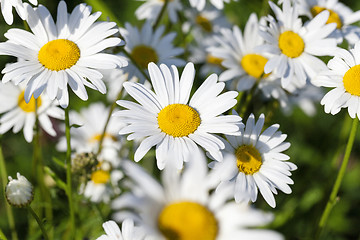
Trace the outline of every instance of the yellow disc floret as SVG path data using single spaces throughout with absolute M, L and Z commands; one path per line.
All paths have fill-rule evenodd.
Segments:
M 199 126 L 201 122 L 200 116 L 197 111 L 193 108 L 187 105 L 183 104 L 171 104 L 162 109 L 159 113 L 157 118 L 160 129 L 167 134 L 176 137 L 182 137 L 187 136 L 192 133 L 196 131 Z
M 352 67 L 351 67 L 345 74 L 343 78 L 343 82 L 345 90 L 351 94 L 353 95 L 360 96 L 360 65 L 356 65 Z
M 65 39 L 58 39 L 47 42 L 39 51 L 38 56 L 39 62 L 46 68 L 53 71 L 58 71 L 67 69 L 72 67 L 79 60 L 80 56 L 80 50 L 77 45 L 73 42 L 69 40 Z
M 195 20 L 196 23 L 206 32 L 212 32 L 213 27 L 211 22 L 210 21 L 210 20 L 205 17 L 201 15 L 198 15 Z
M 300 56 L 303 53 L 305 46 L 303 39 L 296 33 L 292 31 L 286 31 L 282 33 L 281 33 L 279 37 L 279 47 L 282 53 L 287 56 L 291 58 L 295 58 Z
M 248 175 L 249 174 L 253 174 L 259 171 L 262 164 L 262 158 L 259 152 L 254 146 L 250 145 L 243 145 L 239 147 L 235 150 L 235 155 L 237 159 L 237 166 L 240 172 L 242 172 Z
M 217 57 L 214 56 L 210 54 L 209 53 L 206 57 L 206 62 L 210 64 L 215 65 L 221 66 L 221 64 L 224 59 Z
M 97 134 L 93 135 L 92 137 L 90 137 L 88 141 L 92 143 L 93 142 L 97 142 L 101 140 L 102 134 Z M 106 138 L 109 139 L 114 140 L 112 141 L 117 141 L 116 135 L 115 137 L 114 135 L 107 133 L 106 132 L 103 138 L 106 139 Z
M 136 46 L 132 49 L 131 56 L 136 63 L 142 68 L 145 69 L 147 68 L 149 63 L 152 62 L 157 63 L 158 61 L 158 56 L 156 52 L 152 47 L 144 45 L 140 45 Z
M 91 175 L 91 180 L 96 184 L 104 184 L 108 182 L 110 178 L 110 175 L 108 171 L 100 170 L 96 170 L 98 171 L 94 171 Z
M 342 21 L 339 15 L 335 12 L 333 10 L 327 9 L 323 7 L 317 6 L 315 6 L 311 8 L 311 13 L 314 17 L 321 12 L 325 10 L 329 11 L 330 14 L 328 19 L 326 23 L 328 24 L 331 23 L 335 23 L 337 24 L 337 28 L 340 29 L 342 26 Z
M 212 212 L 202 205 L 194 202 L 188 202 L 184 201 L 170 204 L 165 207 L 161 212 L 158 218 L 158 229 L 162 232 L 166 239 L 171 240 L 215 240 L 218 232 L 218 227 L 216 219 Z
M 42 102 L 40 95 L 36 101 L 32 95 L 29 102 L 27 104 L 24 98 L 24 91 L 23 91 L 19 94 L 18 99 L 18 105 L 23 111 L 28 113 L 33 112 L 35 112 L 36 108 L 36 102 L 37 100 L 37 107 L 39 108 L 41 106 Z
M 259 78 L 263 75 L 264 71 L 264 67 L 267 62 L 267 59 L 264 57 L 260 55 L 256 54 L 246 54 L 241 60 L 241 65 L 246 73 L 251 76 L 255 78 Z

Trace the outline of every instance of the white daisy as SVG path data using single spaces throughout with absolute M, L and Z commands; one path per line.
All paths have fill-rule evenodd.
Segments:
M 6 186 L 5 191 L 5 196 L 9 204 L 13 206 L 19 207 L 23 207 L 28 205 L 33 201 L 34 195 L 34 188 L 32 184 L 23 176 L 18 173 L 17 174 L 17 179 L 14 179 L 10 176 L 8 176 L 9 182 Z
M 36 100 L 32 98 L 27 104 L 24 98 L 25 84 L 14 85 L 12 81 L 5 84 L 0 83 L 0 134 L 3 134 L 12 128 L 13 132 L 18 133 L 22 128 L 26 142 L 31 142 L 33 138 L 36 116 L 35 112 L 36 108 L 36 102 L 37 100 L 37 111 L 40 127 L 48 134 L 52 136 L 56 136 L 56 132 L 51 121 L 51 118 L 64 119 L 64 111 L 60 108 L 56 102 L 49 99 L 46 94 L 44 94 Z
M 13 17 L 12 8 L 14 7 L 16 11 L 21 18 L 21 19 L 25 20 L 27 16 L 27 13 L 24 7 L 22 0 L 1 0 L 0 2 L 1 8 L 1 12 L 4 18 L 5 22 L 9 25 L 11 25 L 13 22 Z M 34 5 L 37 5 L 39 1 L 35 0 L 30 0 L 28 1 Z
M 71 145 L 72 149 L 75 149 L 77 153 L 86 152 L 98 152 L 99 142 L 104 129 L 105 124 L 109 114 L 110 108 L 106 107 L 103 103 L 92 103 L 86 108 L 82 108 L 79 114 L 72 110 L 70 113 L 70 121 L 80 125 L 80 127 L 72 128 L 70 129 L 71 139 Z M 119 149 L 121 145 L 118 138 L 118 131 L 125 125 L 120 123 L 113 120 L 113 118 L 110 118 L 104 137 L 103 144 L 103 149 L 106 153 L 107 158 L 113 158 L 110 156 L 116 156 Z M 64 135 L 60 140 L 56 148 L 61 151 L 66 151 L 66 139 Z M 115 162 L 112 164 L 116 164 Z
M 97 240 L 144 240 L 145 238 L 145 234 L 142 228 L 134 226 L 134 222 L 130 219 L 127 219 L 122 222 L 122 227 L 121 232 L 119 227 L 115 222 L 111 220 L 106 222 L 102 225 L 104 229 L 106 234 L 104 234 L 96 239 Z
M 360 31 L 358 26 L 350 25 L 360 20 L 360 10 L 355 12 L 347 6 L 337 0 L 297 0 L 297 4 L 299 5 L 299 10 L 300 14 L 306 15 L 311 19 L 322 11 L 326 10 L 330 12 L 330 15 L 326 23 L 336 23 L 336 29 L 332 35 L 338 39 L 338 43 L 342 42 L 344 38 L 352 45 L 359 41 L 360 39 L 358 32 Z
M 84 4 L 80 4 L 68 15 L 66 3 L 63 1 L 59 1 L 56 24 L 47 8 L 41 5 L 35 9 L 31 8 L 27 3 L 25 6 L 28 13 L 27 22 L 32 33 L 24 30 L 14 28 L 9 30 L 4 34 L 8 41 L 0 44 L 0 54 L 14 56 L 25 60 L 7 65 L 2 71 L 4 75 L 2 81 L 6 82 L 13 78 L 16 81 L 25 81 L 27 85 L 25 92 L 25 98 L 26 102 L 30 101 L 31 96 L 38 98 L 45 88 L 50 99 L 59 99 L 61 107 L 67 107 L 69 100 L 67 86 L 68 83 L 72 89 L 83 101 L 88 98 L 84 85 L 105 93 L 106 89 L 105 84 L 101 81 L 102 75 L 97 69 L 110 69 L 123 66 L 127 64 L 125 60 L 118 56 L 100 52 L 109 47 L 118 46 L 121 42 L 120 38 L 110 36 L 118 32 L 115 22 L 94 22 L 102 14 L 98 12 L 91 14 L 91 7 Z
M 221 182 L 217 189 L 218 190 L 231 188 L 236 202 L 249 201 L 255 202 L 257 198 L 258 189 L 268 204 L 272 207 L 276 206 L 275 200 L 273 194 L 277 194 L 276 188 L 287 194 L 292 193 L 288 184 L 293 184 L 292 179 L 288 176 L 291 176 L 291 172 L 297 168 L 295 164 L 288 162 L 289 158 L 286 154 L 282 153 L 290 147 L 290 143 L 284 141 L 288 135 L 278 132 L 279 124 L 274 124 L 262 132 L 265 119 L 263 114 L 260 115 L 259 119 L 255 124 L 255 119 L 252 113 L 247 120 L 246 129 L 241 129 L 241 136 L 227 136 L 229 143 L 225 149 L 224 161 L 220 163 L 212 162 L 212 166 L 214 170 L 213 174 L 220 177 Z
M 283 88 L 293 92 L 293 86 L 299 88 L 303 87 L 308 79 L 312 79 L 319 71 L 326 69 L 325 63 L 315 56 L 331 55 L 332 51 L 336 48 L 336 40 L 327 37 L 336 29 L 336 24 L 325 24 L 329 16 L 329 11 L 324 11 L 319 14 L 313 19 L 303 26 L 296 10 L 296 5 L 291 6 L 289 0 L 285 0 L 281 9 L 272 2 L 269 2 L 270 6 L 275 14 L 276 19 L 268 15 L 267 20 L 270 25 L 261 27 L 260 33 L 267 43 L 256 48 L 260 51 L 268 52 L 273 54 L 265 65 L 264 72 L 267 73 L 273 72 L 281 78 Z
M 170 239 L 189 240 L 196 239 L 201 240 L 205 239 L 218 240 L 253 239 L 283 239 L 281 235 L 273 231 L 262 229 L 250 229 L 268 223 L 272 220 L 272 216 L 250 207 L 248 204 L 237 204 L 233 201 L 228 201 L 229 197 L 229 191 L 220 192 L 210 191 L 213 179 L 211 179 L 207 171 L 207 165 L 204 156 L 193 152 L 192 158 L 197 158 L 189 162 L 181 172 L 170 164 L 161 172 L 161 184 L 159 183 L 136 164 L 130 161 L 124 162 L 124 171 L 136 184 L 132 192 L 125 193 L 112 202 L 112 207 L 119 210 L 114 216 L 115 220 L 120 221 L 126 218 L 131 218 L 140 222 L 151 236 L 158 240 Z
M 268 60 L 268 54 L 255 51 L 255 47 L 256 47 L 264 43 L 264 41 L 259 35 L 259 23 L 256 14 L 254 13 L 250 15 L 244 30 L 244 34 L 242 34 L 239 28 L 235 25 L 232 30 L 230 29 L 221 29 L 220 31 L 221 35 L 215 35 L 215 39 L 219 45 L 210 47 L 207 49 L 210 54 L 216 57 L 223 58 L 221 65 L 227 69 L 218 77 L 220 81 L 236 80 L 235 86 L 238 91 L 244 91 L 252 88 L 256 81 L 263 77 L 264 73 L 264 67 Z
M 206 0 L 189 0 L 191 6 L 196 8 L 198 11 L 202 11 L 205 7 L 206 3 Z M 210 3 L 216 7 L 218 9 L 223 9 L 224 7 L 224 2 L 227 3 L 228 3 L 232 0 L 210 0 Z M 233 0 L 236 1 L 238 0 Z
M 182 66 L 185 65 L 185 61 L 175 57 L 183 53 L 183 49 L 176 47 L 172 43 L 177 33 L 169 33 L 163 36 L 165 30 L 164 26 L 159 26 L 154 32 L 150 23 L 146 21 L 141 30 L 128 23 L 125 24 L 125 28 L 120 28 L 120 32 L 126 42 L 125 49 L 130 55 L 133 60 L 129 61 L 129 65 L 122 70 L 129 74 L 129 78 L 135 76 L 139 78 L 140 82 L 144 82 L 145 78 L 139 70 L 138 67 L 146 73 L 149 62 L 154 62 L 158 64 L 162 63 L 168 65 Z M 135 64 L 131 61 L 136 61 L 136 66 Z
M 144 20 L 145 19 L 150 21 L 151 22 L 155 21 L 159 15 L 161 10 L 162 9 L 165 2 L 164 0 L 140 0 L 143 1 L 147 1 L 141 5 L 135 12 L 136 17 L 140 20 Z M 182 5 L 180 1 L 181 0 L 169 0 L 167 4 L 166 8 L 169 18 L 172 23 L 176 23 L 178 20 L 177 12 L 182 10 Z
M 168 67 L 163 64 L 159 67 L 153 63 L 149 63 L 149 72 L 154 92 L 137 83 L 128 82 L 124 83 L 124 88 L 138 103 L 122 100 L 116 102 L 121 106 L 128 109 L 117 112 L 114 116 L 122 117 L 119 119 L 128 125 L 119 131 L 119 134 L 131 134 L 126 138 L 129 140 L 145 138 L 137 149 L 134 156 L 135 161 L 139 161 L 149 151 L 152 146 L 156 146 L 156 158 L 159 169 L 163 169 L 168 159 L 175 162 L 179 169 L 182 167 L 183 161 L 187 161 L 187 155 L 191 154 L 194 150 L 198 148 L 197 144 L 206 150 L 215 159 L 220 161 L 222 157 L 220 150 L 225 147 L 223 139 L 213 133 L 239 134 L 239 130 L 237 125 L 242 119 L 238 116 L 225 116 L 221 115 L 236 104 L 236 100 L 237 92 L 232 91 L 220 94 L 224 88 L 225 84 L 217 82 L 217 75 L 213 74 L 208 77 L 189 100 L 195 74 L 194 64 L 190 63 L 186 65 L 180 79 L 177 68 L 174 66 Z
M 348 108 L 348 112 L 351 118 L 355 118 L 357 116 L 360 120 L 360 87 L 359 83 L 360 79 L 360 42 L 357 42 L 354 47 L 348 51 L 344 49 L 339 49 L 334 52 L 335 57 L 328 62 L 328 71 L 321 72 L 314 81 L 314 85 L 319 86 L 334 88 L 330 91 L 322 98 L 321 103 L 325 108 L 326 113 L 336 114 L 343 108 Z

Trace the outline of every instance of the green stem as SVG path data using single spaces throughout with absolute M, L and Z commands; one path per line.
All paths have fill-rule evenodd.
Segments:
M 72 240 L 73 239 L 75 235 L 76 226 L 75 223 L 75 215 L 73 202 L 72 185 L 71 161 L 71 141 L 70 130 L 69 111 L 69 107 L 65 108 L 65 128 L 66 126 L 65 132 L 67 145 L 66 158 L 65 162 L 66 170 L 66 175 L 67 189 L 66 193 L 68 197 L 68 202 L 70 214 L 70 221 L 71 227 L 70 225 L 71 232 L 70 230 L 71 235 L 70 235 Z
M 18 236 L 17 235 L 15 226 L 15 222 L 11 206 L 8 204 L 5 198 L 5 187 L 7 184 L 8 183 L 6 167 L 5 161 L 3 156 L 1 144 L 0 145 L 0 171 L 3 188 L 4 202 L 5 202 L 7 217 L 9 225 L 11 232 L 11 239 L 18 240 Z
M 153 30 L 157 29 L 158 26 L 164 14 L 168 4 L 169 0 L 165 0 L 163 5 L 160 11 L 158 16 L 157 17 L 153 26 Z
M 112 104 L 110 108 L 110 110 L 105 124 L 101 135 L 100 137 L 98 149 L 97 154 L 98 156 L 101 153 L 102 147 L 108 124 L 109 124 L 112 114 L 117 104 L 116 103 L 117 100 L 121 98 L 123 92 L 123 88 L 121 88 L 115 100 Z
M 49 238 L 43 224 L 41 220 L 36 213 L 31 207 L 30 205 L 27 207 L 29 211 L 35 219 L 39 226 L 42 232 L 43 236 L 45 240 L 49 240 Z
M 0 239 L 3 240 L 7 240 L 7 238 L 4 233 L 3 233 L 1 229 L 0 230 Z
M 345 152 L 342 163 L 340 168 L 334 185 L 333 186 L 330 196 L 326 205 L 325 209 L 322 214 L 318 227 L 317 238 L 315 239 L 320 239 L 323 233 L 323 231 L 329 216 L 333 208 L 337 202 L 337 197 L 340 186 L 345 174 L 348 163 L 355 138 L 358 125 L 359 121 L 356 117 L 353 121 L 352 126 L 346 147 Z

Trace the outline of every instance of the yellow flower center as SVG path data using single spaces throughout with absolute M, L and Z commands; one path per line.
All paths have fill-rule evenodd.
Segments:
M 35 100 L 33 96 L 31 98 L 29 102 L 30 103 L 26 103 L 25 99 L 24 98 L 24 91 L 23 91 L 19 94 L 18 99 L 18 105 L 23 111 L 28 113 L 31 112 L 35 112 L 36 108 L 36 102 L 37 100 L 37 106 L 39 109 L 40 105 L 41 107 L 42 101 L 40 96 Z
M 223 60 L 222 58 L 216 57 L 210 54 L 209 53 L 206 57 L 206 62 L 210 64 L 221 66 L 221 64 Z
M 157 63 L 158 61 L 158 56 L 156 52 L 152 47 L 143 45 L 138 45 L 132 49 L 131 56 L 134 60 L 141 68 L 145 69 L 147 68 L 149 63 L 152 62 Z
M 96 170 L 98 171 L 94 171 L 91 175 L 91 180 L 96 184 L 104 184 L 108 182 L 110 178 L 110 173 L 108 171 L 100 170 Z
M 346 72 L 343 78 L 343 82 L 345 90 L 351 94 L 353 95 L 360 96 L 360 64 L 352 67 Z
M 187 136 L 192 133 L 196 131 L 199 126 L 201 122 L 200 116 L 197 111 L 193 108 L 187 105 L 183 104 L 171 104 L 162 109 L 159 113 L 157 118 L 160 129 L 167 134 L 176 137 L 182 137 Z
M 237 159 L 237 166 L 240 172 L 242 172 L 248 175 L 249 174 L 253 174 L 259 171 L 260 168 L 262 164 L 262 158 L 259 152 L 254 146 L 248 145 L 243 145 L 239 147 L 235 150 L 235 155 Z
M 339 15 L 335 12 L 333 10 L 327 9 L 323 7 L 317 6 L 315 6 L 311 8 L 311 13 L 314 17 L 320 13 L 321 12 L 325 10 L 329 11 L 330 14 L 328 19 L 326 23 L 335 23 L 337 24 L 337 28 L 340 29 L 342 26 L 342 21 Z
M 267 62 L 267 59 L 264 57 L 260 55 L 256 54 L 246 54 L 241 60 L 241 65 L 245 72 L 249 75 L 255 78 L 259 78 L 263 75 L 264 71 L 264 67 Z
M 96 142 L 100 141 L 101 137 L 102 134 L 96 134 L 90 138 L 89 141 L 90 142 Z M 108 133 L 105 133 L 104 138 L 104 139 L 107 138 L 114 140 L 112 141 L 117 141 L 117 138 L 115 136 Z
M 77 45 L 73 42 L 69 40 L 65 39 L 57 39 L 51 41 L 47 43 L 39 50 L 38 57 L 39 62 L 45 67 L 50 70 L 54 71 L 58 71 L 67 69 L 72 67 L 79 60 L 80 56 L 80 50 Z
M 167 205 L 161 212 L 158 218 L 158 228 L 168 240 L 215 240 L 218 232 L 218 227 L 216 219 L 213 213 L 206 208 L 202 205 L 194 202 L 178 202 Z
M 195 21 L 204 31 L 208 32 L 212 32 L 212 28 L 213 29 L 211 21 L 205 17 L 201 15 L 198 15 L 195 20 Z
M 292 31 L 284 31 L 279 37 L 279 47 L 282 53 L 287 56 L 291 58 L 295 58 L 300 56 L 303 53 L 305 46 L 303 39 L 296 33 Z

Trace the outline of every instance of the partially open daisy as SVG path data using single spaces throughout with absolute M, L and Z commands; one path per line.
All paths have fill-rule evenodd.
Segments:
M 360 40 L 359 35 L 355 33 L 359 31 L 359 27 L 351 24 L 360 21 L 360 11 L 355 12 L 347 6 L 337 0 L 301 0 L 297 0 L 298 5 L 300 14 L 306 15 L 311 19 L 323 11 L 326 10 L 330 12 L 330 15 L 326 23 L 336 23 L 336 29 L 332 34 L 338 41 L 340 44 L 344 38 L 352 45 Z
M 271 207 L 275 207 L 276 203 L 273 194 L 277 194 L 276 188 L 288 194 L 292 192 L 288 184 L 293 184 L 290 171 L 296 170 L 296 165 L 287 161 L 290 157 L 283 153 L 281 153 L 290 147 L 290 143 L 284 142 L 287 136 L 278 131 L 279 125 L 275 124 L 271 126 L 262 132 L 265 118 L 263 114 L 260 115 L 259 119 L 255 124 L 255 119 L 252 113 L 247 120 L 245 130 L 242 129 L 240 136 L 227 136 L 229 143 L 225 149 L 224 160 L 220 163 L 216 162 L 212 162 L 214 170 L 213 174 L 220 177 L 222 181 L 216 190 L 233 188 L 232 189 L 236 202 L 250 201 L 255 202 L 257 198 L 258 189 L 266 201 Z
M 3 134 L 12 128 L 13 132 L 16 133 L 23 129 L 24 137 L 27 142 L 31 142 L 33 138 L 35 122 L 36 120 L 36 107 L 40 126 L 46 133 L 52 136 L 56 136 L 56 131 L 54 130 L 51 118 L 64 119 L 64 111 L 58 105 L 58 103 L 51 100 L 44 94 L 36 100 L 33 97 L 27 104 L 24 98 L 25 84 L 23 83 L 16 86 L 12 81 L 5 84 L 0 83 L 0 134 Z
M 262 229 L 250 229 L 268 223 L 272 220 L 272 216 L 261 211 L 251 207 L 247 204 L 237 204 L 233 201 L 227 201 L 229 197 L 228 191 L 220 192 L 212 191 L 210 193 L 212 180 L 207 171 L 207 164 L 205 158 L 198 156 L 195 151 L 191 157 L 197 158 L 185 165 L 184 169 L 180 171 L 169 164 L 165 168 L 161 173 L 161 183 L 150 176 L 142 169 L 134 163 L 129 161 L 124 163 L 124 171 L 135 183 L 132 191 L 124 194 L 112 202 L 112 207 L 120 210 L 114 214 L 115 220 L 120 221 L 126 218 L 138 219 L 150 235 L 159 240 L 171 239 L 186 240 L 218 240 L 241 239 L 265 239 L 269 240 L 278 239 L 283 239 L 281 235 L 273 231 Z
M 307 80 L 311 80 L 320 71 L 326 69 L 325 63 L 315 56 L 331 55 L 332 51 L 336 48 L 336 40 L 328 37 L 336 28 L 336 24 L 325 24 L 329 16 L 329 11 L 324 11 L 319 14 L 313 19 L 303 26 L 295 6 L 291 6 L 289 0 L 285 0 L 281 9 L 272 2 L 269 2 L 270 6 L 275 14 L 276 19 L 268 15 L 267 19 L 269 26 L 265 26 L 261 27 L 260 34 L 267 43 L 256 49 L 273 54 L 265 65 L 264 71 L 266 74 L 272 72 L 278 75 L 281 79 L 283 88 L 293 92 L 293 86 L 300 88 L 304 86 Z
M 132 60 L 127 67 L 124 68 L 124 72 L 129 74 L 129 80 L 134 76 L 140 79 L 140 82 L 144 82 L 145 78 L 139 70 L 138 67 L 145 72 L 147 72 L 148 63 L 153 62 L 157 64 L 162 64 L 180 66 L 185 65 L 185 60 L 175 57 L 183 53 L 183 49 L 176 47 L 172 43 L 177 33 L 169 33 L 163 36 L 165 30 L 164 26 L 160 26 L 154 32 L 150 22 L 148 21 L 142 26 L 142 30 L 135 27 L 128 23 L 125 24 L 125 28 L 120 28 L 120 32 L 126 42 L 125 49 L 131 56 Z M 132 62 L 132 61 L 136 61 L 136 65 Z
M 106 92 L 105 84 L 101 81 L 102 75 L 97 69 L 110 69 L 123 66 L 127 64 L 126 60 L 118 56 L 100 52 L 107 48 L 117 46 L 121 43 L 121 39 L 117 37 L 108 37 L 118 32 L 115 22 L 94 22 L 102 14 L 98 12 L 91 14 L 91 7 L 84 4 L 80 4 L 68 15 L 66 3 L 63 1 L 59 1 L 56 24 L 47 8 L 41 5 L 38 8 L 34 9 L 27 4 L 25 6 L 28 13 L 27 22 L 32 33 L 21 29 L 11 29 L 4 35 L 9 40 L 0 44 L 0 54 L 14 56 L 24 60 L 9 65 L 2 70 L 4 76 L 2 81 L 6 82 L 15 77 L 26 81 L 25 99 L 28 103 L 33 95 L 37 99 L 45 88 L 50 99 L 59 99 L 61 107 L 67 107 L 69 100 L 67 84 L 83 101 L 88 98 L 85 85 L 104 93 Z
M 164 0 L 142 0 L 140 1 L 145 1 L 135 12 L 136 17 L 140 20 L 144 20 L 144 19 L 148 20 L 152 22 L 158 17 L 163 6 L 165 2 Z M 177 12 L 182 10 L 182 5 L 180 1 L 178 0 L 171 0 L 167 2 L 166 10 L 170 20 L 172 23 L 176 23 L 178 20 L 178 14 Z
M 343 108 L 348 108 L 348 112 L 351 118 L 355 118 L 357 116 L 360 120 L 360 47 L 360 42 L 357 42 L 354 47 L 348 51 L 344 49 L 339 49 L 334 53 L 335 57 L 328 62 L 328 66 L 329 70 L 322 72 L 315 78 L 314 85 L 333 88 L 322 98 L 321 103 L 325 108 L 326 113 L 336 114 Z
M 113 115 L 120 117 L 120 120 L 128 125 L 120 130 L 120 134 L 131 134 L 126 138 L 129 140 L 145 138 L 135 152 L 135 161 L 139 161 L 149 151 L 152 146 L 156 146 L 156 158 L 159 169 L 163 169 L 167 161 L 175 161 L 180 170 L 184 161 L 187 161 L 187 156 L 197 149 L 197 144 L 209 152 L 213 158 L 220 161 L 222 157 L 220 150 L 225 147 L 221 138 L 213 133 L 234 134 L 239 134 L 239 129 L 237 125 L 242 119 L 238 116 L 229 115 L 225 116 L 221 115 L 237 103 L 235 98 L 239 93 L 232 91 L 220 94 L 224 88 L 225 84 L 217 82 L 217 75 L 213 74 L 208 77 L 189 100 L 195 74 L 194 64 L 187 63 L 179 81 L 179 74 L 177 69 L 174 65 L 170 68 L 163 64 L 159 67 L 153 63 L 149 63 L 149 72 L 154 92 L 145 87 L 141 84 L 128 82 L 124 83 L 124 88 L 138 103 L 122 100 L 116 102 L 121 106 L 128 109 L 117 112 Z
M 0 2 L 1 8 L 1 12 L 4 18 L 5 22 L 9 25 L 11 25 L 13 22 L 13 12 L 12 14 L 13 7 L 14 7 L 16 11 L 21 18 L 21 19 L 25 20 L 27 16 L 27 13 L 24 7 L 22 0 L 15 1 L 13 0 L 1 0 Z M 39 1 L 35 0 L 30 0 L 28 1 L 34 5 L 37 5 Z
M 122 223 L 122 227 L 120 231 L 120 229 L 116 222 L 115 222 L 111 220 L 106 222 L 102 225 L 104 229 L 106 234 L 104 234 L 97 238 L 96 240 L 144 240 L 145 238 L 145 234 L 144 230 L 140 227 L 134 226 L 134 224 L 133 220 L 129 219 L 125 219 Z

